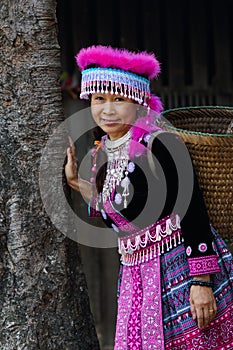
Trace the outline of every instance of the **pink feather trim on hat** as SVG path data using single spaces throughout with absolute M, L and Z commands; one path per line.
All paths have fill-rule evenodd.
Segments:
M 158 113 L 158 114 L 162 112 L 163 108 L 162 102 L 161 101 L 159 97 L 155 95 L 151 94 L 150 93 L 150 97 L 148 101 L 147 102 L 148 106 L 154 111 Z
M 149 79 L 152 79 L 156 77 L 160 71 L 160 64 L 153 53 L 141 52 L 137 52 L 129 51 L 125 49 L 117 49 L 110 46 L 105 46 L 100 45 L 96 46 L 93 46 L 86 48 L 81 49 L 79 53 L 76 56 L 76 61 L 80 69 L 83 70 L 88 67 L 93 65 L 96 67 L 109 68 L 113 68 L 131 72 L 140 75 L 144 76 Z
M 132 128 L 132 141 L 130 142 L 129 153 L 130 157 L 134 157 L 136 155 L 138 156 L 144 153 L 146 149 L 146 147 L 138 141 L 145 135 L 145 134 L 155 132 L 153 131 L 157 130 L 161 128 L 154 123 L 156 114 L 158 118 L 160 118 L 160 114 L 163 109 L 162 103 L 159 97 L 155 96 L 156 95 L 151 94 L 149 99 L 148 102 L 148 106 L 149 108 L 145 117 L 139 117 L 134 124 Z
M 129 149 L 129 155 L 131 159 L 135 156 L 139 156 L 143 154 L 147 149 L 147 147 L 143 145 L 140 141 L 145 135 L 153 133 L 155 130 L 159 130 L 162 129 L 158 126 L 154 124 L 154 114 L 150 112 L 149 111 L 147 117 L 142 117 L 138 118 L 136 122 L 132 128 L 132 138 L 130 142 Z

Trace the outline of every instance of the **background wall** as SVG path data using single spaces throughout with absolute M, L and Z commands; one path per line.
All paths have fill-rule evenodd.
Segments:
M 162 96 L 165 108 L 202 104 L 232 104 L 233 66 L 233 2 L 229 0 L 218 1 L 214 0 L 180 0 L 176 1 L 168 0 L 148 0 L 136 6 L 134 0 L 112 2 L 101 0 L 92 1 L 58 0 L 58 15 L 60 27 L 60 42 L 62 46 L 62 63 L 65 70 L 79 78 L 79 73 L 74 64 L 74 56 L 81 47 L 96 44 L 112 45 L 118 47 L 124 47 L 134 50 L 144 50 L 154 51 L 162 65 L 162 71 L 159 81 L 153 84 L 153 89 Z

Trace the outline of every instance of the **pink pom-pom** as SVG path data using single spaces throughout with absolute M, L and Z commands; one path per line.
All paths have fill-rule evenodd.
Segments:
M 145 76 L 149 79 L 152 79 L 156 77 L 160 71 L 160 64 L 153 53 L 141 52 L 137 52 L 129 51 L 125 49 L 121 49 L 113 48 L 110 46 L 105 46 L 100 45 L 96 46 L 93 46 L 86 48 L 81 49 L 75 58 L 78 65 L 81 70 L 83 70 L 89 66 L 120 69 L 125 71 L 129 71 L 136 74 Z
M 158 113 L 161 113 L 163 109 L 162 103 L 159 97 L 155 95 L 151 94 L 149 100 L 147 102 L 148 106 L 154 111 Z
M 143 145 L 140 142 L 144 136 L 144 135 L 149 134 L 156 130 L 161 129 L 154 123 L 155 115 L 155 113 L 158 118 L 159 117 L 162 106 L 160 99 L 153 95 L 153 99 L 154 105 L 153 104 L 154 109 L 149 109 L 146 116 L 144 117 L 139 117 L 136 121 L 132 129 L 132 140 L 130 143 L 129 150 L 129 154 L 130 158 L 134 157 L 135 156 L 139 156 L 143 154 L 147 148 Z

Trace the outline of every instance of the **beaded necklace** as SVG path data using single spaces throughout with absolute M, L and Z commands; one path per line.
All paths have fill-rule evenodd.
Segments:
M 132 135 L 131 128 L 125 135 L 120 138 L 116 140 L 111 140 L 104 136 L 103 143 L 103 147 L 107 155 L 108 160 L 107 167 L 106 177 L 104 182 L 102 194 L 102 198 L 103 202 L 106 202 L 107 198 L 114 194 L 115 188 L 120 184 L 123 189 L 122 196 L 124 199 L 124 208 L 127 208 L 127 198 L 129 195 L 129 187 L 130 181 L 128 177 L 128 172 L 129 150 L 129 146 Z

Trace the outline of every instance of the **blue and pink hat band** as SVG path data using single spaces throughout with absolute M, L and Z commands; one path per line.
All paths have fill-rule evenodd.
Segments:
M 147 79 L 134 73 L 117 69 L 109 68 L 103 68 L 99 67 L 97 68 L 89 68 L 82 71 L 81 91 L 80 98 L 83 99 L 88 99 L 90 94 L 99 93 L 109 93 L 119 95 L 126 98 L 130 98 L 140 104 L 147 106 L 147 101 L 150 97 L 150 81 Z

